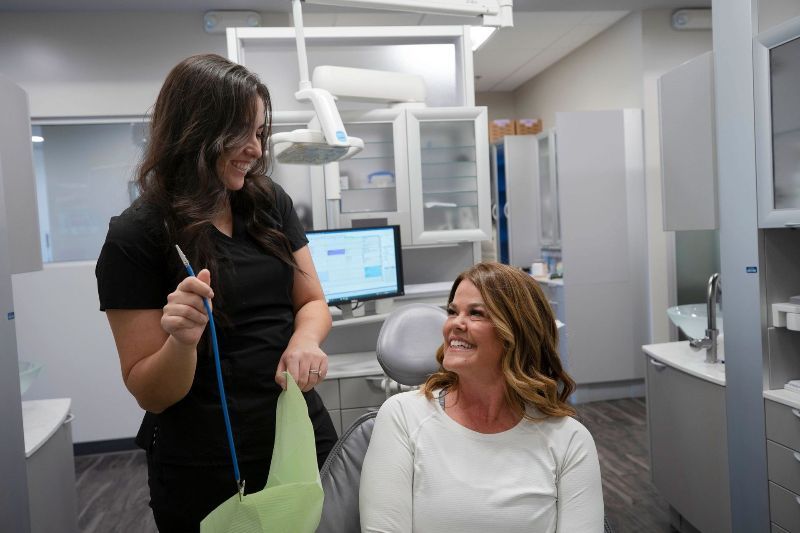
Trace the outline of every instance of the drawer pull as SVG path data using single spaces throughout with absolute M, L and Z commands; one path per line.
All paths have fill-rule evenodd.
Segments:
M 795 408 L 791 409 L 792 414 L 797 417 L 800 418 L 800 410 L 799 410 Z
M 795 499 L 798 504 L 799 506 L 800 504 L 800 496 L 795 496 Z
M 664 364 L 656 361 L 656 360 L 651 358 L 650 361 L 651 365 L 653 365 L 659 371 L 661 371 L 667 367 L 668 366 Z M 798 417 L 800 417 L 800 413 L 798 413 Z
M 67 416 L 64 421 L 63 424 L 67 424 L 72 423 L 75 418 L 74 414 L 70 413 L 68 413 Z

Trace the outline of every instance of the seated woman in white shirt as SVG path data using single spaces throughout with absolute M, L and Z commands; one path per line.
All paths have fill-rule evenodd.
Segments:
M 599 464 L 594 441 L 586 428 L 572 417 L 576 411 L 566 402 L 576 385 L 562 367 L 557 350 L 557 327 L 552 311 L 538 284 L 522 271 L 499 263 L 478 263 L 457 277 L 448 297 L 448 317 L 443 329 L 444 342 L 435 353 L 440 367 L 420 389 L 392 396 L 380 408 L 361 473 L 360 498 L 361 527 L 364 532 L 418 533 L 523 532 L 602 532 L 604 512 Z

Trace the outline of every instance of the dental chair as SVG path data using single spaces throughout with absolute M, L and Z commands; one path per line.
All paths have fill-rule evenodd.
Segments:
M 442 329 L 447 315 L 443 309 L 435 305 L 418 303 L 406 305 L 395 310 L 386 318 L 379 333 L 376 349 L 376 356 L 387 377 L 383 380 L 387 397 L 394 393 L 413 389 L 423 383 L 438 367 L 435 357 L 436 350 L 442 342 Z M 321 521 L 316 533 L 356 533 L 360 531 L 359 500 L 360 473 L 371 435 L 377 410 L 361 416 L 344 432 L 332 449 L 321 469 L 320 476 L 325 496 Z
M 392 394 L 418 388 L 438 367 L 435 357 L 435 352 L 442 342 L 442 329 L 448 314 L 441 308 L 430 304 L 416 303 L 406 305 L 395 310 L 386 318 L 379 333 L 376 349 L 376 356 L 387 377 L 384 382 L 387 398 Z M 329 454 L 320 471 L 320 477 L 325 497 L 322 514 L 317 533 L 360 533 L 359 494 L 361 469 L 371 436 L 377 411 L 371 411 L 358 418 L 341 436 Z M 614 533 L 608 522 L 604 519 L 604 533 Z

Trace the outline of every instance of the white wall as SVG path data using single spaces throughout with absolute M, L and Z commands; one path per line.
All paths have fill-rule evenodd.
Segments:
M 660 151 L 658 117 L 657 80 L 660 75 L 683 62 L 711 49 L 711 31 L 676 31 L 670 28 L 670 10 L 652 10 L 630 15 L 515 91 L 515 108 L 520 115 L 542 117 L 545 128 L 552 127 L 554 112 L 632 107 L 643 109 L 644 117 L 646 200 L 648 234 L 648 256 L 651 342 L 668 342 L 670 332 L 666 309 L 671 304 L 672 269 L 671 236 L 662 230 Z
M 642 107 L 642 90 L 641 83 L 642 61 L 641 15 L 633 13 L 526 83 L 515 91 L 515 108 L 520 117 L 542 117 L 544 129 L 555 127 L 555 112 L 588 110 L 638 108 Z
M 710 30 L 682 31 L 673 30 L 670 25 L 671 10 L 652 10 L 642 12 L 643 98 L 647 208 L 649 279 L 652 342 L 666 342 L 670 340 L 670 323 L 666 313 L 668 306 L 677 304 L 675 293 L 671 290 L 674 272 L 671 266 L 674 262 L 674 255 L 671 251 L 673 235 L 663 230 L 660 143 L 657 80 L 661 75 L 680 64 L 710 50 L 712 46 L 712 35 Z
M 758 31 L 761 32 L 792 18 L 800 16 L 800 2 L 797 0 L 758 0 L 757 4 L 758 16 Z
M 0 22 L 0 73 L 22 86 L 29 94 L 32 117 L 144 115 L 155 101 L 159 89 L 169 69 L 185 57 L 200 53 L 216 53 L 227 56 L 225 34 L 208 34 L 203 29 L 201 13 L 151 13 L 145 12 L 111 13 L 92 12 L 88 13 L 3 13 Z M 288 14 L 263 14 L 262 19 L 272 25 L 288 25 Z
M 484 92 L 475 94 L 475 102 L 477 106 L 486 106 L 488 109 L 488 120 L 503 119 L 528 118 L 516 114 L 515 97 L 513 92 Z
M 27 400 L 51 398 L 73 398 L 71 410 L 75 417 L 72 430 L 74 443 L 131 437 L 135 435 L 144 412 L 124 386 L 115 344 L 104 313 L 100 312 L 94 270 L 94 261 L 46 265 L 42 271 L 12 276 L 19 358 L 44 364 L 43 369 L 22 399 Z

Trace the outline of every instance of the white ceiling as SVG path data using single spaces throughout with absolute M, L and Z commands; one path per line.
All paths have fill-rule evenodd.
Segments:
M 632 11 L 651 9 L 669 9 L 699 7 L 709 8 L 712 0 L 514 0 L 514 27 L 498 30 L 474 55 L 475 90 L 479 92 L 513 90 L 614 24 Z M 202 13 L 209 10 L 245 9 L 266 12 L 290 12 L 290 0 L 69 0 L 0 0 L 0 11 L 47 11 L 51 12 L 68 11 L 165 11 Z M 308 13 L 311 25 L 361 25 L 406 24 L 417 25 L 470 23 L 468 19 L 427 15 L 393 14 L 304 4 L 304 12 Z

